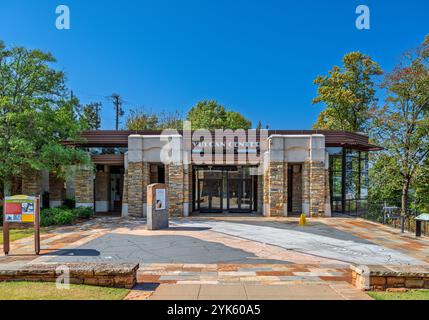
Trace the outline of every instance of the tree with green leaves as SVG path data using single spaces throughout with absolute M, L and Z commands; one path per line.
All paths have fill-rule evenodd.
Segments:
M 424 42 L 417 48 L 406 53 L 402 62 L 394 71 L 387 75 L 383 86 L 387 91 L 386 105 L 377 112 L 375 119 L 374 135 L 379 143 L 385 147 L 385 153 L 392 158 L 397 169 L 396 173 L 401 179 L 401 206 L 403 215 L 409 210 L 409 191 L 411 186 L 417 184 L 416 178 L 418 174 L 423 172 L 421 167 L 428 161 L 429 151 L 429 35 Z
M 81 118 L 86 124 L 89 130 L 99 130 L 101 126 L 101 110 L 102 104 L 98 102 L 94 102 L 87 104 L 82 107 L 82 114 Z
M 320 114 L 316 124 L 314 126 L 315 129 L 334 129 L 358 132 L 366 132 L 368 128 L 372 104 L 376 101 L 375 94 L 375 87 L 374 78 L 382 74 L 382 70 L 377 63 L 373 61 L 370 57 L 360 52 L 352 52 L 347 54 L 343 58 L 343 67 L 334 66 L 327 76 L 318 76 L 313 83 L 318 86 L 317 93 L 317 97 L 313 100 L 313 104 L 323 103 L 326 107 Z
M 230 129 L 234 130 L 241 129 L 250 129 L 253 123 L 237 112 L 226 110 L 224 106 L 220 105 L 217 101 L 211 100 L 199 101 L 195 106 L 190 109 L 187 116 L 187 120 L 191 121 L 192 129 L 205 129 L 209 130 L 222 129 Z
M 162 112 L 156 113 L 149 111 L 147 111 L 141 108 L 131 110 L 129 115 L 126 121 L 126 126 L 128 130 L 157 130 L 172 129 L 181 130 L 183 127 L 183 122 L 181 114 L 178 112 Z
M 56 62 L 52 55 L 38 50 L 30 50 L 23 47 L 14 47 L 8 48 L 0 40 L 0 181 L 7 196 L 10 191 L 10 181 L 14 178 L 29 174 L 37 170 L 47 169 L 60 175 L 65 165 L 86 162 L 85 154 L 72 148 L 65 148 L 60 141 L 69 140 L 79 140 L 79 133 L 84 127 L 77 114 L 79 102 L 76 98 L 70 98 L 65 85 L 65 77 L 63 72 L 53 69 L 52 64 Z

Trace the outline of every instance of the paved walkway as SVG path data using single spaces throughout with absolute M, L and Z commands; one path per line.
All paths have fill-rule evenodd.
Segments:
M 193 299 L 216 298 L 215 287 L 221 292 L 236 292 L 232 298 L 239 299 L 260 299 L 256 292 L 272 292 L 261 296 L 283 299 L 302 298 L 299 290 L 305 290 L 307 298 L 334 299 L 361 299 L 369 297 L 351 286 L 350 264 L 415 265 L 429 263 L 429 242 L 427 238 L 417 239 L 410 233 L 402 235 L 397 230 L 360 219 L 337 218 L 325 219 L 310 219 L 307 227 L 300 227 L 296 218 L 228 217 L 174 219 L 169 230 L 147 231 L 144 220 L 106 217 L 92 220 L 75 226 L 56 228 L 42 234 L 42 257 L 32 256 L 33 241 L 31 237 L 12 242 L 12 256 L 0 258 L 0 265 L 17 266 L 30 263 L 59 262 L 140 262 L 138 277 L 140 285 L 129 294 L 128 299 L 153 299 L 170 298 L 164 294 L 168 292 L 175 298 L 173 292 L 186 290 Z
M 238 284 L 213 285 L 207 284 L 163 284 L 156 288 L 146 288 L 143 286 L 128 295 L 127 300 L 147 299 L 150 300 L 372 300 L 369 296 L 346 283 L 339 283 L 329 284 L 325 283 L 317 284 L 300 284 L 284 283 L 280 285 L 260 285 L 242 283 Z
M 244 282 L 250 284 L 261 284 L 278 285 L 284 283 L 285 281 L 298 283 L 311 282 L 327 282 L 341 281 L 351 283 L 351 273 L 350 268 L 340 265 L 304 265 L 292 264 L 290 265 L 278 264 L 271 265 L 269 264 L 164 264 L 142 264 L 138 273 L 138 281 L 142 283 L 179 284 L 238 284 Z

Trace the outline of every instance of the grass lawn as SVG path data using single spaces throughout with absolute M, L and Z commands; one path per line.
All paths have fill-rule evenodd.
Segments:
M 34 230 L 33 228 L 30 228 L 26 229 L 16 229 L 10 230 L 10 242 L 24 238 L 34 235 Z M 3 234 L 2 227 L 0 227 L 0 244 L 3 244 Z
M 65 289 L 61 290 L 56 288 L 56 283 L 27 282 L 4 282 L 0 284 L 0 300 L 121 300 L 128 294 L 129 290 L 127 289 L 110 288 L 90 286 L 80 285 L 70 285 L 70 289 Z
M 403 292 L 368 292 L 368 295 L 377 300 L 429 300 L 429 290 L 409 290 L 411 291 Z

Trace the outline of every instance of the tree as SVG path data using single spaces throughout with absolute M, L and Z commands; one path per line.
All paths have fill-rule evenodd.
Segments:
M 374 77 L 382 74 L 382 70 L 377 63 L 373 61 L 370 57 L 360 52 L 352 52 L 347 54 L 343 58 L 343 67 L 334 66 L 327 76 L 318 76 L 313 83 L 318 86 L 317 93 L 317 97 L 313 100 L 313 104 L 324 103 L 326 109 L 320 113 L 317 122 L 314 126 L 315 129 L 334 129 L 358 132 L 363 132 L 367 130 L 370 117 L 370 110 L 371 106 L 375 101 Z
M 376 153 L 371 156 L 372 160 L 371 161 L 372 164 L 369 170 L 369 178 L 371 182 L 369 192 L 369 199 L 372 204 L 384 204 L 385 202 L 389 205 L 394 206 L 399 206 L 401 201 L 400 200 L 402 191 L 401 186 L 402 182 L 401 177 L 398 173 L 399 169 L 398 163 L 394 157 L 387 153 L 381 152 L 383 153 Z
M 401 177 L 401 205 L 402 213 L 405 214 L 409 208 L 409 191 L 423 165 L 427 161 L 429 150 L 429 35 L 424 42 L 417 48 L 405 54 L 402 63 L 391 73 L 386 77 L 383 87 L 387 89 L 386 105 L 380 109 L 375 120 L 376 128 L 376 136 L 386 149 L 386 153 L 394 159 L 398 168 L 397 174 Z
M 179 112 L 171 112 L 173 113 L 163 112 L 157 113 L 145 111 L 145 110 L 141 108 L 139 109 L 135 109 L 130 111 L 130 115 L 127 117 L 126 126 L 128 130 L 156 130 L 173 129 L 180 130 L 183 128 L 182 117 Z
M 101 126 L 101 103 L 97 102 L 93 102 L 83 106 L 82 111 L 82 119 L 90 130 L 99 130 Z
M 0 40 L 0 180 L 4 188 L 5 196 L 9 194 L 11 180 L 37 170 L 46 169 L 57 172 L 60 176 L 64 165 L 85 162 L 86 158 L 83 152 L 70 148 L 64 147 L 60 142 L 66 140 L 78 140 L 80 130 L 84 127 L 76 114 L 80 102 L 75 98 L 68 98 L 68 93 L 65 86 L 65 78 L 63 72 L 55 70 L 50 66 L 56 61 L 52 55 L 38 50 L 31 50 L 21 47 L 8 48 Z
M 429 196 L 428 198 L 429 192 L 429 157 L 427 157 L 424 164 L 419 167 L 416 174 L 415 185 L 414 183 L 415 193 L 415 198 L 417 209 L 423 212 L 429 212 Z
M 224 106 L 220 105 L 217 101 L 211 100 L 199 101 L 195 106 L 190 109 L 187 115 L 187 119 L 191 121 L 192 129 L 205 129 L 209 130 L 222 129 L 230 129 L 234 130 L 241 129 L 251 129 L 252 123 L 239 113 L 237 112 L 226 110 Z

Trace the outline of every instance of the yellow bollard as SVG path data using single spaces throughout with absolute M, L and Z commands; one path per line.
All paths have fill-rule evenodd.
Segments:
M 300 216 L 300 220 L 299 225 L 301 226 L 305 226 L 307 222 L 306 220 L 306 216 L 305 214 L 301 214 Z

